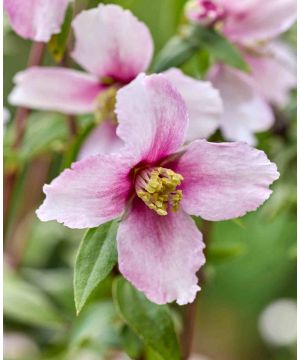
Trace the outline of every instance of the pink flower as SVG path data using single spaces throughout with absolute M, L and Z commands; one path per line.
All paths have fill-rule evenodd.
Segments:
M 240 47 L 251 68 L 251 74 L 244 74 L 237 70 L 224 66 L 217 65 L 211 72 L 208 78 L 220 92 L 225 109 L 222 115 L 220 127 L 225 138 L 232 141 L 246 141 L 250 144 L 255 144 L 256 140 L 254 133 L 267 130 L 274 124 L 274 116 L 270 104 L 278 106 L 284 106 L 288 99 L 289 93 L 296 83 L 296 77 L 291 64 L 295 63 L 295 57 L 286 46 L 284 51 L 282 45 L 267 44 L 263 46 L 258 44 L 272 39 L 288 29 L 296 20 L 296 0 L 277 0 L 273 1 L 247 0 L 242 1 L 238 0 L 194 0 L 187 3 L 186 14 L 191 21 L 208 26 L 216 25 L 223 33 L 229 39 Z M 205 16 L 210 17 L 215 6 L 214 22 L 206 24 Z M 197 20 L 196 13 L 205 9 L 210 9 Z M 192 4 L 194 8 L 192 15 L 188 10 Z
M 87 73 L 75 70 L 60 68 L 35 67 L 17 74 L 15 78 L 16 86 L 10 95 L 9 100 L 14 105 L 20 105 L 43 110 L 51 110 L 74 114 L 79 114 L 95 112 L 100 114 L 100 121 L 110 120 L 115 124 L 114 101 L 118 89 L 129 83 L 140 73 L 145 71 L 149 66 L 153 52 L 153 42 L 148 28 L 127 10 L 115 5 L 104 5 L 100 4 L 98 8 L 84 11 L 75 18 L 72 24 L 76 38 L 75 47 L 72 55 L 75 61 L 85 69 Z M 218 93 L 208 82 L 198 81 L 182 74 L 180 70 L 172 69 L 165 74 L 176 86 L 187 103 L 190 117 L 189 140 L 208 137 L 215 131 L 219 124 L 219 119 L 222 109 L 221 99 Z M 102 139 L 107 129 L 100 127 L 96 132 Z M 99 144 L 102 152 L 110 151 Z M 92 146 L 88 144 L 88 149 Z
M 219 89 L 223 102 L 224 109 L 220 123 L 220 128 L 224 138 L 230 141 L 243 141 L 255 146 L 256 141 L 254 133 L 268 130 L 272 125 L 274 121 L 274 117 L 273 112 L 268 103 L 262 95 L 256 83 L 252 77 L 245 73 L 227 66 L 222 65 L 218 65 L 211 70 L 208 77 L 215 87 Z
M 252 45 L 262 41 L 267 41 L 276 37 L 291 27 L 296 20 L 297 6 L 297 0 L 275 0 L 271 1 L 251 0 L 246 0 L 242 1 L 238 0 L 219 0 L 220 4 L 222 4 L 227 15 L 224 21 L 224 26 L 223 31 L 225 35 L 233 41 L 245 45 Z
M 223 110 L 221 99 L 218 92 L 212 86 L 210 82 L 199 81 L 185 75 L 178 69 L 172 68 L 163 73 L 168 79 L 177 89 L 184 98 L 189 114 L 189 125 L 187 130 L 186 139 L 187 142 L 201 138 L 205 138 L 213 134 L 219 125 L 222 108 Z M 117 151 L 121 146 L 122 142 L 116 135 L 115 130 L 117 126 L 116 121 L 113 123 L 107 121 L 95 129 L 82 145 L 79 155 L 79 159 L 99 153 L 109 153 L 113 151 Z
M 190 0 L 186 6 L 186 15 L 191 21 L 200 23 L 202 25 L 211 25 L 211 19 L 214 25 L 217 22 L 221 22 L 222 33 L 232 41 L 244 45 L 255 45 L 257 42 L 264 41 L 274 38 L 290 28 L 296 19 L 297 5 L 296 0 L 268 0 L 264 1 L 258 0 Z
M 263 45 L 259 50 L 258 56 L 254 56 L 249 53 L 244 54 L 247 61 L 251 68 L 251 75 L 260 92 L 268 102 L 279 107 L 284 107 L 288 102 L 291 89 L 296 88 L 296 56 L 290 47 L 282 42 L 276 41 Z
M 63 22 L 66 9 L 68 5 L 68 0 L 4 0 L 4 8 L 9 18 L 11 25 L 16 33 L 20 36 L 26 39 L 29 39 L 40 42 L 48 42 L 53 34 L 60 33 L 60 28 Z
M 119 124 L 116 132 L 125 144 L 122 153 L 92 156 L 73 164 L 71 169 L 67 169 L 49 185 L 44 186 L 46 199 L 37 212 L 39 218 L 43 221 L 55 220 L 72 228 L 82 228 L 95 227 L 113 219 L 121 217 L 117 237 L 119 266 L 121 273 L 151 300 L 159 304 L 175 301 L 180 304 L 192 302 L 199 288 L 196 273 L 204 263 L 202 235 L 189 215 L 195 215 L 211 221 L 228 219 L 244 215 L 248 211 L 253 211 L 265 201 L 271 193 L 269 186 L 279 175 L 274 164 L 269 161 L 263 152 L 250 148 L 246 143 L 210 143 L 204 140 L 197 140 L 182 149 L 188 127 L 188 116 L 186 107 L 182 97 L 164 75 L 156 75 L 146 76 L 142 74 L 127 86 L 118 91 L 116 110 Z
M 220 124 L 220 128 L 224 137 L 228 140 L 233 141 L 245 141 L 252 145 L 256 143 L 255 133 L 268 130 L 274 124 L 274 116 L 271 104 L 281 108 L 286 105 L 289 99 L 290 92 L 296 85 L 296 60 L 295 56 L 291 50 L 286 44 L 272 42 L 256 49 L 256 55 L 244 51 L 245 58 L 251 69 L 251 73 L 247 74 L 227 66 L 216 65 L 208 74 L 208 78 L 219 91 L 223 101 L 224 110 L 221 117 Z

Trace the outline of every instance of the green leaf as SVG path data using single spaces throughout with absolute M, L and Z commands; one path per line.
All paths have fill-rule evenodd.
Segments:
M 198 70 L 201 75 L 201 78 L 204 78 L 208 71 L 211 65 L 211 57 L 209 52 L 205 49 L 202 50 L 201 50 L 196 54 L 196 58 L 198 65 Z
M 190 28 L 188 32 L 182 36 L 176 36 L 170 39 L 170 40 L 160 52 L 154 62 L 152 69 L 153 72 L 159 72 L 164 71 L 171 67 L 178 67 L 184 65 L 197 51 L 205 51 L 217 61 L 239 69 L 245 71 L 249 71 L 249 67 L 236 47 L 232 44 L 224 37 L 215 30 L 197 26 L 195 26 Z
M 67 9 L 65 17 L 64 22 L 61 28 L 61 32 L 58 34 L 54 34 L 51 38 L 48 44 L 48 48 L 54 59 L 57 63 L 61 62 L 63 59 L 68 39 L 70 31 L 71 23 L 73 15 L 73 11 L 71 3 Z
M 122 346 L 123 348 L 130 358 L 134 359 L 138 359 L 141 355 L 143 350 L 143 344 L 137 335 L 133 332 L 129 326 L 125 325 L 122 329 L 121 331 L 122 341 Z
M 172 319 L 167 306 L 157 305 L 151 302 L 140 292 L 135 289 L 132 285 L 122 278 L 118 278 L 114 281 L 113 288 L 113 296 L 115 304 L 121 316 L 136 334 L 139 335 L 145 344 L 150 347 L 165 360 L 180 360 L 180 353 L 179 346 L 173 324 Z
M 74 274 L 74 295 L 77 314 L 80 312 L 89 297 L 102 280 L 106 278 L 113 268 L 117 261 L 116 236 L 118 225 L 118 221 L 112 221 L 95 228 L 88 230 L 81 243 L 76 259 Z
M 67 137 L 68 137 L 68 129 L 66 125 L 65 116 L 61 114 L 48 112 L 32 112 L 27 119 L 26 129 L 20 149 L 17 152 L 12 146 L 14 141 L 13 130 L 11 125 L 4 138 L 4 157 L 6 170 L 17 168 L 21 168 L 34 158 L 46 153 L 55 151 L 60 152 L 64 149 Z
M 197 42 L 199 47 L 207 50 L 217 61 L 228 65 L 243 71 L 249 71 L 249 67 L 247 63 L 246 63 L 238 49 L 231 43 L 222 35 L 216 31 L 212 29 L 201 27 L 195 27 L 192 33 L 193 42 Z
M 161 51 L 158 55 L 154 62 L 151 71 L 158 73 L 164 71 L 172 67 L 179 67 L 190 59 L 196 52 L 199 49 L 197 45 L 192 43 L 188 38 L 183 38 L 176 36 L 171 39 Z
M 152 348 L 148 347 L 145 350 L 145 356 L 146 360 L 162 360 L 162 357 L 151 349 Z
M 96 302 L 85 307 L 85 308 L 74 322 L 70 337 L 70 346 L 71 350 L 77 353 L 77 349 L 87 344 L 95 346 L 99 352 L 105 350 L 110 347 L 120 346 L 120 338 L 115 324 L 118 318 L 117 314 L 112 302 L 106 301 L 104 302 Z
M 62 320 L 58 312 L 44 293 L 36 287 L 26 282 L 15 274 L 5 270 L 4 283 L 4 315 L 13 320 L 26 324 L 54 329 L 58 329 L 62 327 Z
M 204 49 L 203 50 L 199 50 L 186 62 L 184 64 L 181 68 L 184 73 L 189 76 L 193 77 L 197 79 L 204 79 L 206 74 L 208 71 L 211 65 L 211 57 L 208 51 Z
M 65 141 L 68 135 L 68 130 L 66 125 L 65 118 L 62 114 L 55 113 L 35 112 L 30 115 L 28 119 L 28 125 L 20 152 L 21 159 L 24 161 L 28 161 L 37 156 L 51 150 L 59 150 L 63 149 Z
M 72 318 L 74 315 L 73 286 L 72 285 L 72 270 L 68 268 L 63 267 L 63 268 L 39 269 L 22 267 L 22 272 L 27 281 L 36 286 L 48 295 L 60 308 L 63 312 L 66 317 Z
M 237 244 L 235 245 L 230 245 L 232 246 L 227 245 L 223 246 L 217 245 L 212 245 L 208 247 L 206 257 L 207 255 L 207 262 L 210 263 L 219 263 L 233 259 L 240 256 L 245 255 L 246 251 L 246 245 L 244 244 Z

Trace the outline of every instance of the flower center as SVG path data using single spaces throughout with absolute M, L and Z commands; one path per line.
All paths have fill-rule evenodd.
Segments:
M 218 21 L 223 19 L 225 14 L 224 9 L 213 1 L 211 0 L 191 0 L 186 4 L 185 13 L 188 19 L 201 25 L 206 26 L 212 26 Z
M 155 167 L 153 168 L 145 169 L 139 173 L 136 180 L 135 187 L 138 197 L 142 199 L 147 206 L 161 216 L 167 215 L 168 211 L 168 206 L 171 206 L 173 211 L 177 211 L 181 200 L 183 196 L 181 190 L 176 189 L 181 183 L 183 179 L 183 176 L 169 169 L 161 167 Z
M 96 121 L 100 123 L 104 121 L 111 121 L 117 123 L 117 120 L 115 112 L 116 96 L 118 88 L 114 86 L 110 86 L 105 90 L 101 92 L 97 98 L 96 103 L 95 115 Z

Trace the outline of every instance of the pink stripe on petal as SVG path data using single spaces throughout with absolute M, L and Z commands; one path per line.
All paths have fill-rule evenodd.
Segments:
M 158 304 L 163 304 L 176 300 L 178 304 L 182 305 L 193 301 L 199 288 L 196 273 L 205 261 L 203 253 L 204 244 L 202 240 L 202 236 L 192 219 L 182 211 L 171 212 L 166 216 L 159 216 L 138 200 L 127 216 L 121 223 L 117 234 L 119 266 L 121 273 L 152 301 Z
M 139 73 L 146 70 L 151 60 L 153 51 L 153 44 L 150 32 L 144 23 L 140 22 L 131 12 L 116 5 L 105 5 L 101 4 L 96 8 L 81 12 L 73 21 L 73 27 L 76 39 L 73 57 L 82 67 L 101 78 L 108 76 L 125 83 L 130 81 L 136 77 Z
M 105 156 L 98 155 L 90 157 L 84 160 L 74 163 L 71 168 L 66 170 L 50 183 L 52 184 L 44 186 L 45 200 L 37 212 L 38 217 L 43 221 L 55 220 L 71 228 L 86 228 L 95 227 L 100 225 L 119 216 L 124 211 L 131 189 L 131 181 L 129 177 L 129 173 L 132 165 L 132 158 L 124 156 L 122 158 L 117 155 Z
M 117 134 L 125 143 L 125 144 L 134 148 L 136 153 L 141 159 L 150 163 L 155 162 L 177 150 L 184 142 L 188 121 L 187 109 L 183 100 L 179 93 L 163 75 L 156 75 L 146 76 L 142 73 L 138 78 L 117 92 L 117 100 L 116 111 L 119 123 L 117 130 Z
M 50 40 L 52 34 L 60 33 L 60 28 L 63 22 L 66 9 L 68 5 L 68 0 L 4 0 L 4 8 L 9 18 L 11 24 L 15 32 L 20 36 L 26 39 L 30 39 L 35 41 L 46 42 Z
M 205 219 L 215 221 L 229 219 L 242 216 L 247 212 L 256 210 L 269 197 L 272 192 L 269 187 L 279 176 L 277 169 L 275 164 L 270 162 L 263 151 L 257 150 L 244 143 L 211 143 L 204 140 L 199 140 L 192 143 L 187 149 L 173 169 L 184 177 L 182 184 L 183 198 L 181 202 L 182 208 L 189 214 L 200 216 Z
M 33 67 L 19 73 L 15 77 L 15 87 L 9 96 L 9 102 L 14 105 L 44 110 L 50 110 L 73 114 L 78 114 L 92 112 L 95 106 L 94 101 L 103 88 L 99 83 L 97 79 L 91 75 L 79 71 L 62 68 L 42 67 Z

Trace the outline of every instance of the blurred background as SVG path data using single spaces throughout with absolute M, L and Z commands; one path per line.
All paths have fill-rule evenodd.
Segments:
M 124 327 L 118 318 L 111 301 L 111 277 L 102 283 L 80 316 L 76 317 L 73 299 L 72 276 L 75 255 L 83 232 L 66 228 L 56 222 L 42 223 L 37 219 L 34 212 L 42 200 L 42 185 L 55 177 L 68 162 L 68 125 L 60 114 L 34 112 L 30 114 L 23 144 L 18 154 L 11 150 L 12 125 L 16 110 L 7 103 L 7 97 L 12 88 L 14 74 L 25 68 L 31 43 L 20 38 L 10 28 L 7 20 L 4 16 L 4 105 L 5 109 L 4 143 L 5 172 L 8 173 L 17 166 L 20 174 L 16 184 L 5 230 L 5 278 L 4 311 L 5 320 L 4 349 L 4 360 L 60 360 L 127 359 L 121 353 L 124 343 Z M 210 232 L 206 253 L 207 259 L 202 290 L 198 295 L 196 327 L 193 343 L 193 360 L 289 360 L 296 359 L 296 143 L 296 93 L 292 90 L 289 103 L 284 109 L 276 110 L 276 123 L 270 131 L 259 134 L 257 147 L 264 150 L 280 169 L 281 177 L 273 186 L 274 194 L 259 210 L 240 219 L 209 224 Z M 154 40 L 156 53 L 175 34 L 182 17 L 183 0 L 121 0 L 108 2 L 119 4 L 129 9 L 150 28 Z M 182 68 L 186 73 L 199 77 L 199 68 L 194 58 Z M 282 39 L 295 48 L 296 44 L 296 29 L 292 28 Z M 84 130 L 92 122 L 88 115 L 77 119 L 78 126 Z M 138 340 L 128 332 L 133 347 L 138 345 Z M 46 54 L 45 64 L 53 64 L 51 56 Z M 89 1 L 87 5 L 94 8 L 100 1 Z M 175 321 L 182 310 L 174 307 Z

